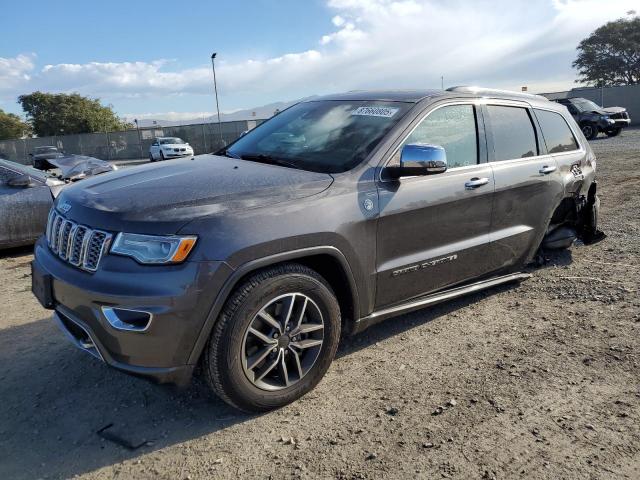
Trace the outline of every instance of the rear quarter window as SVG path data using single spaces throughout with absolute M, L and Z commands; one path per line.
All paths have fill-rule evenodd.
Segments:
M 522 107 L 505 106 L 497 105 L 487 105 L 487 109 L 493 137 L 494 149 L 494 161 L 499 161 L 524 158 L 536 156 L 538 152 L 535 131 L 531 118 L 527 109 Z
M 535 114 L 538 119 L 547 148 L 547 152 L 551 154 L 565 152 L 574 151 L 579 149 L 576 139 L 566 121 L 559 113 L 543 110 L 535 109 Z

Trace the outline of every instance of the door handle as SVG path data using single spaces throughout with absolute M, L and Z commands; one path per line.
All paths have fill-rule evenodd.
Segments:
M 474 177 L 465 183 L 465 188 L 469 190 L 474 189 L 487 184 L 489 183 L 489 178 L 484 177 L 482 178 Z
M 540 175 L 545 175 L 553 172 L 558 168 L 555 166 L 549 166 L 545 165 L 539 171 Z

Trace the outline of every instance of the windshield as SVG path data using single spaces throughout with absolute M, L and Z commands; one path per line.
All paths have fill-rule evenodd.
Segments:
M 182 144 L 186 143 L 180 138 L 176 137 L 166 137 L 168 138 L 164 138 L 160 139 L 160 143 L 161 145 L 174 144 Z
M 579 98 L 581 99 L 571 99 L 571 103 L 581 112 L 584 112 L 601 110 L 601 107 L 592 101 L 585 99 Z
M 38 154 L 49 153 L 57 153 L 58 151 L 56 147 L 48 146 L 50 147 L 36 147 L 34 151 Z
M 337 173 L 349 170 L 362 162 L 389 131 L 409 109 L 413 104 L 398 102 L 363 101 L 313 101 L 298 104 L 284 111 L 243 136 L 225 151 L 228 156 L 272 163 L 277 163 L 300 169 L 328 173 Z

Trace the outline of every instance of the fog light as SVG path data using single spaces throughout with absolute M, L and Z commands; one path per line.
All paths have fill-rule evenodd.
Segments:
M 142 332 L 146 331 L 149 327 L 153 317 L 151 313 L 143 311 L 113 307 L 102 307 L 102 313 L 112 327 L 118 330 L 129 331 Z

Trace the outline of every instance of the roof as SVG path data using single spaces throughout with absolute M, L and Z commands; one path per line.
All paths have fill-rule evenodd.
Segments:
M 414 90 L 361 90 L 315 97 L 306 101 L 329 100 L 362 101 L 389 101 L 413 103 L 417 103 L 426 98 L 442 97 L 449 98 L 470 97 L 475 98 L 479 97 L 505 99 L 518 100 L 523 100 L 531 102 L 547 102 L 546 97 L 527 93 L 479 87 L 460 86 L 462 87 L 452 87 L 445 90 L 432 89 Z
M 444 96 L 446 92 L 439 90 L 432 90 L 427 89 L 423 90 L 361 90 L 315 97 L 308 101 L 327 100 L 375 101 L 391 101 L 412 103 L 416 103 L 428 97 Z

